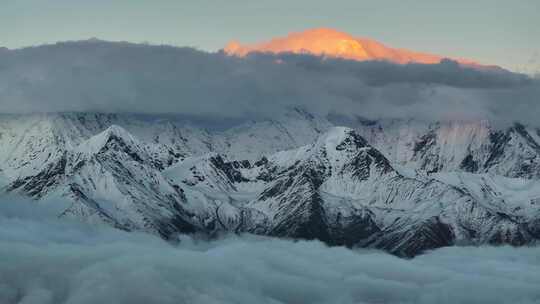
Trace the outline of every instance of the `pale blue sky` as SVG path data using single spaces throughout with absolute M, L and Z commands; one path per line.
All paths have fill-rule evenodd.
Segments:
M 357 36 L 369 37 L 395 47 L 407 48 L 450 56 L 470 58 L 483 63 L 500 65 L 514 70 L 530 72 L 540 70 L 540 0 L 457 0 L 449 1 L 419 0 L 391 0 L 365 1 L 356 0 L 330 1 L 305 0 L 293 1 L 231 1 L 113 0 L 0 0 L 0 46 L 13 48 L 67 40 L 78 40 L 93 37 L 108 40 L 120 40 L 195 47 L 211 51 L 219 49 L 233 38 L 243 42 L 254 42 L 314 27 L 332 27 Z

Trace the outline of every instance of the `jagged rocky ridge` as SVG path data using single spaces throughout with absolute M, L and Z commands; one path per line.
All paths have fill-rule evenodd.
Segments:
M 380 248 L 402 256 L 413 256 L 427 249 L 463 243 L 524 245 L 537 242 L 540 237 L 540 187 L 538 180 L 538 131 L 518 124 L 502 130 L 491 128 L 487 122 L 469 123 L 421 124 L 417 122 L 372 122 L 359 119 L 348 123 L 353 129 L 332 126 L 331 121 L 295 109 L 279 120 L 254 122 L 221 131 L 207 130 L 168 119 L 152 119 L 128 115 L 82 114 L 49 114 L 26 116 L 3 116 L 0 120 L 0 156 L 4 191 L 21 193 L 39 199 L 54 196 L 67 197 L 73 204 L 61 214 L 93 222 L 104 222 L 124 230 L 145 230 L 167 238 L 179 233 L 199 232 L 212 234 L 224 231 L 244 232 L 284 237 L 321 240 L 329 244 Z

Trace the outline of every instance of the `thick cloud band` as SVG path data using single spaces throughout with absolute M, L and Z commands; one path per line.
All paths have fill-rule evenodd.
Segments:
M 7 113 L 84 111 L 154 113 L 176 113 L 206 117 L 249 119 L 273 116 L 290 107 L 301 107 L 320 114 L 357 114 L 367 118 L 415 118 L 431 120 L 452 119 L 489 119 L 507 122 L 518 121 L 538 124 L 540 87 L 539 80 L 501 70 L 478 70 L 462 67 L 449 60 L 434 65 L 418 64 L 397 65 L 385 62 L 360 62 L 290 54 L 272 55 L 256 54 L 241 58 L 229 57 L 222 53 L 208 53 L 192 49 L 94 41 L 82 41 L 22 49 L 0 51 L 0 112 Z

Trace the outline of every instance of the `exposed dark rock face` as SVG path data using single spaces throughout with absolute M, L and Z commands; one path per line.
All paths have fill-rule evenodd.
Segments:
M 478 162 L 474 160 L 473 156 L 470 154 L 468 154 L 463 160 L 461 163 L 460 168 L 466 172 L 477 172 L 479 168 L 479 166 Z
M 498 163 L 501 157 L 504 153 L 504 150 L 510 139 L 510 136 L 508 132 L 497 131 L 490 133 L 489 139 L 490 137 L 490 142 L 492 146 L 489 156 L 484 164 L 483 168 L 489 168 L 494 165 Z
M 434 132 L 430 132 L 420 138 L 420 140 L 415 143 L 414 148 L 413 150 L 415 154 L 419 154 L 424 153 L 437 144 L 436 135 Z
M 331 240 L 328 230 L 328 225 L 322 200 L 317 190 L 320 186 L 323 179 L 324 172 L 317 171 L 312 168 L 305 168 L 301 167 L 287 174 L 284 181 L 280 181 L 273 187 L 263 193 L 260 199 L 276 198 L 279 202 L 279 206 L 275 218 L 280 219 L 271 230 L 270 235 L 307 239 L 318 239 L 327 242 Z
M 437 135 L 434 131 L 430 131 L 430 132 L 422 136 L 414 145 L 413 151 L 414 153 L 413 159 L 416 159 L 420 161 L 420 168 L 424 170 L 429 173 L 435 173 L 441 171 L 441 164 L 440 157 L 437 145 Z
M 102 148 L 99 153 L 112 152 L 110 151 L 124 153 L 130 157 L 135 161 L 141 163 L 143 162 L 143 159 L 124 141 L 124 139 L 115 134 L 110 134 L 105 144 Z
M 221 154 L 211 158 L 210 160 L 213 165 L 219 170 L 223 172 L 228 178 L 232 182 L 244 182 L 249 181 L 242 176 L 241 172 L 238 171 L 239 168 L 249 168 L 250 166 L 249 161 L 241 161 L 225 162 Z
M 405 223 L 398 221 L 384 230 L 372 236 L 369 241 L 364 244 L 366 246 L 384 250 L 399 256 L 412 257 L 427 250 L 453 245 L 455 241 L 453 230 L 449 225 L 444 223 L 437 217 L 432 217 L 422 221 L 414 223 Z
M 380 232 L 380 228 L 376 224 L 373 219 L 374 215 L 368 210 L 363 210 L 362 212 L 346 217 L 338 215 L 334 223 L 330 223 L 330 232 L 331 240 L 327 243 L 334 245 L 338 245 L 350 247 L 358 246 L 361 243 L 370 237 Z
M 364 147 L 367 147 L 368 145 L 367 141 L 355 132 L 351 130 L 347 132 L 346 136 L 347 135 L 343 141 L 339 144 L 336 146 L 336 150 L 339 151 L 347 150 L 356 149 Z
M 391 172 L 392 168 L 390 164 L 386 158 L 378 151 L 374 149 L 370 148 L 365 152 L 358 155 L 352 162 L 353 170 L 353 174 L 359 181 L 366 180 L 370 177 L 370 171 L 372 164 L 379 169 L 379 174 L 386 174 Z
M 57 161 L 49 163 L 46 167 L 37 174 L 33 176 L 28 176 L 21 179 L 18 179 L 9 185 L 7 189 L 8 192 L 19 190 L 35 198 L 40 198 L 44 196 L 49 189 L 59 184 L 64 177 L 66 172 L 66 167 L 67 161 L 65 153 Z

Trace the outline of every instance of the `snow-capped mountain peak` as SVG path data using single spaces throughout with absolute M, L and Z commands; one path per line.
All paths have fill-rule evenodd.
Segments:
M 226 130 L 212 131 L 170 119 L 91 113 L 72 113 L 0 117 L 0 166 L 3 190 L 25 194 L 37 199 L 60 195 L 74 202 L 62 215 L 94 222 L 104 222 L 124 230 L 145 230 L 168 238 L 176 233 L 230 231 L 322 240 L 330 244 L 381 248 L 400 255 L 412 256 L 424 250 L 461 242 L 521 245 L 536 242 L 540 237 L 540 204 L 536 186 L 540 161 L 540 132 L 534 128 L 518 125 L 496 130 L 487 123 L 473 124 L 462 122 L 426 124 L 419 122 L 381 121 L 353 124 L 348 127 L 333 126 L 329 120 L 294 108 L 288 115 L 271 120 L 252 121 Z
M 243 45 L 236 41 L 230 42 L 224 49 L 225 53 L 238 56 L 243 56 L 255 52 L 284 53 L 288 52 L 301 54 L 304 53 L 362 61 L 367 60 L 385 60 L 391 62 L 403 64 L 408 63 L 438 63 L 446 57 L 402 49 L 392 48 L 372 39 L 355 37 L 349 34 L 330 28 L 314 28 L 301 32 L 291 33 L 284 37 L 275 38 L 268 41 L 250 45 Z M 457 58 L 456 61 L 463 65 L 477 67 L 488 68 L 488 66 L 481 65 L 470 60 Z
M 133 137 L 130 133 L 123 128 L 117 125 L 113 124 L 106 129 L 100 133 L 92 137 L 88 142 L 89 146 L 94 146 L 100 148 L 104 146 L 111 140 L 124 140 L 122 141 L 128 140 L 130 143 L 137 144 L 138 140 Z
M 145 150 L 144 145 L 137 139 L 122 127 L 115 125 L 111 125 L 107 129 L 83 142 L 76 148 L 79 152 L 91 154 L 97 154 L 110 149 L 117 150 L 121 150 L 131 156 L 133 159 L 141 162 L 150 158 Z
M 316 146 L 324 146 L 325 149 L 329 151 L 338 151 L 343 150 L 349 148 L 355 149 L 369 146 L 368 145 L 367 142 L 355 131 L 353 129 L 346 127 L 333 127 L 319 137 Z

